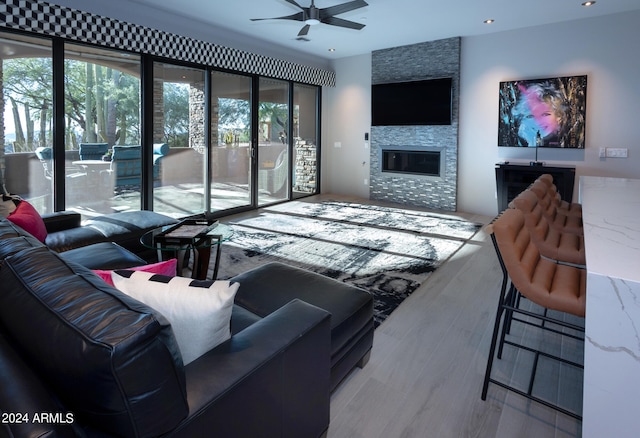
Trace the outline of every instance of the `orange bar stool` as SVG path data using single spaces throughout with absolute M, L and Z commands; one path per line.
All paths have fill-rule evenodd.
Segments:
M 532 184 L 530 188 L 535 191 L 539 197 L 548 196 L 550 200 L 558 209 L 562 214 L 582 216 L 582 205 L 578 203 L 570 203 L 562 199 L 553 181 L 553 177 L 549 174 L 543 174 Z M 546 194 L 544 193 L 546 188 Z
M 564 232 L 562 226 L 551 227 L 544 214 L 539 201 L 539 197 L 531 190 L 525 190 L 516 197 L 511 203 L 512 207 L 521 211 L 524 217 L 525 226 L 530 234 L 531 239 L 542 256 L 561 263 L 571 264 L 584 267 L 586 263 L 584 240 L 583 235 L 569 232 Z
M 583 368 L 582 364 L 525 344 L 507 338 L 512 323 L 517 322 L 584 342 L 584 327 L 586 276 L 586 271 L 575 267 L 556 263 L 542 258 L 532 241 L 526 227 L 523 213 L 516 209 L 507 209 L 488 227 L 503 273 L 503 278 L 481 397 L 485 401 L 490 382 L 577 419 L 581 419 L 581 414 L 570 410 L 550 401 L 533 394 L 533 389 L 539 358 L 543 357 L 559 361 L 579 369 Z M 534 353 L 534 360 L 526 391 L 493 377 L 491 373 L 498 346 L 497 358 L 501 359 L 505 344 Z M 550 310 L 582 317 L 581 325 L 548 316 Z M 517 304 L 520 295 L 544 309 L 542 314 L 532 310 L 526 310 Z

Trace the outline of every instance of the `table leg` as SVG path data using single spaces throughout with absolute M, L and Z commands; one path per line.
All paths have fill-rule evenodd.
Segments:
M 194 248 L 193 250 L 194 260 L 193 265 L 192 278 L 197 279 L 204 280 L 206 279 L 211 256 L 211 246 L 215 245 L 217 247 L 213 273 L 212 280 L 216 280 L 219 266 L 221 249 L 222 236 L 217 235 L 207 236 L 214 241 L 202 248 Z
M 209 265 L 211 248 L 209 246 L 202 248 L 193 248 L 193 254 L 194 258 L 193 263 L 192 278 L 202 280 L 206 280 L 207 276 L 208 266 Z
M 212 279 L 215 280 L 217 279 L 219 265 L 220 261 L 220 257 L 222 244 L 222 238 L 221 234 L 216 236 L 212 236 L 217 239 L 216 247 L 216 258 L 214 266 L 214 270 Z
M 157 258 L 159 262 L 164 261 L 170 260 L 172 257 L 177 259 L 176 273 L 178 276 L 182 276 L 182 273 L 185 266 L 185 256 L 188 256 L 189 252 L 188 250 L 184 250 L 178 249 L 173 250 L 161 249 L 162 247 L 158 243 L 156 253 L 157 251 Z M 188 257 L 187 260 L 188 263 Z

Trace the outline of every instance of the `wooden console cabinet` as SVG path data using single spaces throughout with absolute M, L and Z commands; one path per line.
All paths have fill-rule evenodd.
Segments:
M 575 178 L 575 166 L 565 166 L 561 165 L 549 166 L 533 166 L 526 164 L 497 163 L 495 168 L 496 174 L 498 205 L 498 211 L 501 212 L 507 208 L 510 201 L 512 200 L 538 178 L 541 174 L 551 174 L 562 199 L 568 202 L 572 202 Z

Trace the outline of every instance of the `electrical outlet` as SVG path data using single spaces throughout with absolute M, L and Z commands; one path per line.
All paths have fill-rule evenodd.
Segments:
M 603 147 L 599 148 L 599 157 L 601 158 L 605 158 L 607 155 L 607 148 Z
M 341 142 L 334 142 L 334 148 L 340 148 L 342 147 Z
M 606 156 L 612 158 L 627 158 L 628 156 L 628 149 L 626 148 L 606 148 Z

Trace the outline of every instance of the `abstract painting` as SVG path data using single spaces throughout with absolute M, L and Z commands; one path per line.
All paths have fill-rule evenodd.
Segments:
M 542 147 L 583 149 L 585 145 L 585 131 L 587 76 L 577 76 L 501 82 L 499 92 L 499 119 L 498 146 L 511 147 Z

